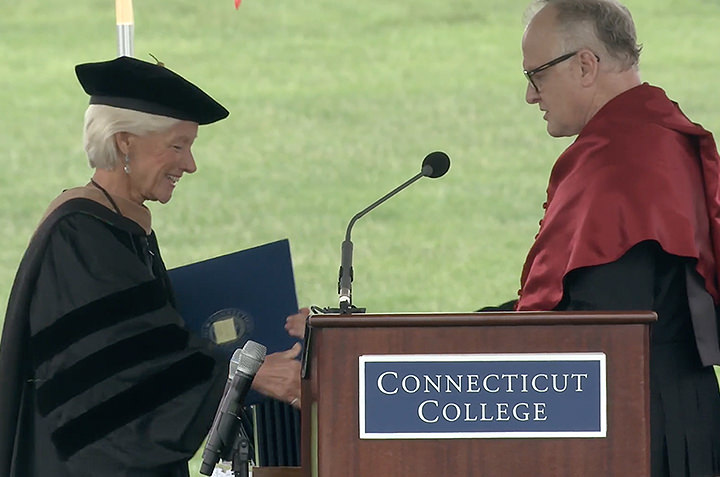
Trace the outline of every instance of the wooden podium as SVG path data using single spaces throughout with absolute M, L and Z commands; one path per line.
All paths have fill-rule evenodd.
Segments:
M 649 391 L 649 324 L 656 320 L 655 313 L 565 312 L 493 312 L 462 314 L 394 314 L 314 315 L 309 318 L 302 392 L 302 474 L 307 477 L 444 476 L 539 477 L 632 475 L 636 477 L 650 476 Z M 606 433 L 604 437 L 518 438 L 360 439 L 359 360 L 361 356 L 383 355 L 478 354 L 483 353 L 601 353 L 605 355 L 606 399 Z

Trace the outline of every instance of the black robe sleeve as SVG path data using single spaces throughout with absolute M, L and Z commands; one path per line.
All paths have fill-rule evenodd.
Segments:
M 31 377 L 23 385 L 22 410 L 18 427 L 24 434 L 21 439 L 16 438 L 16 475 L 115 475 L 182 475 L 187 473 L 187 462 L 199 448 L 210 426 L 227 378 L 227 369 L 209 343 L 189 334 L 173 306 L 159 252 L 142 232 L 126 224 L 111 223 L 86 213 L 73 213 L 59 220 L 49 233 L 45 245 L 37 254 L 37 273 L 34 285 L 28 295 L 26 319 L 29 325 L 28 355 L 31 362 Z
M 564 293 L 563 299 L 556 309 L 561 310 L 654 310 L 655 257 L 657 252 L 651 243 L 641 243 L 630 250 L 617 261 L 599 266 L 587 267 L 570 272 L 565 278 L 563 289 Z
M 656 261 L 662 252 L 655 242 L 644 242 L 635 246 L 617 261 L 599 266 L 587 267 L 572 271 L 565 277 L 563 285 L 563 298 L 556 308 L 557 311 L 584 310 L 652 310 L 654 306 L 654 289 L 656 277 Z M 506 311 L 514 309 L 517 299 L 498 306 L 484 307 L 477 311 Z
M 602 265 L 582 268 L 571 272 L 565 277 L 563 288 L 563 298 L 556 310 L 656 311 L 659 319 L 652 327 L 652 343 L 675 342 L 679 341 L 690 342 L 694 340 L 688 303 L 685 279 L 687 267 L 693 268 L 690 259 L 675 256 L 663 251 L 657 242 L 647 241 L 635 245 L 617 261 Z

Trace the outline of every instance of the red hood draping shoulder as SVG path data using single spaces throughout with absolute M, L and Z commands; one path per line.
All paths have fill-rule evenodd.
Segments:
M 712 134 L 690 121 L 661 89 L 643 84 L 621 94 L 606 104 L 588 123 L 575 140 L 557 160 L 550 176 L 546 209 L 536 240 L 529 252 L 523 269 L 518 310 L 553 310 L 563 297 L 563 279 L 570 271 L 583 267 L 609 263 L 618 259 L 633 246 L 645 240 L 656 240 L 667 253 L 698 259 L 697 271 L 705 278 L 706 287 L 717 303 L 719 299 L 716 266 L 720 243 L 720 207 L 718 167 L 720 161 Z

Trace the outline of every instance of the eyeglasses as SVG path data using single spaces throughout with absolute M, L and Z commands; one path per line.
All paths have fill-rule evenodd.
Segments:
M 571 58 L 579 52 L 578 50 L 571 53 L 565 54 L 554 59 L 540 66 L 529 71 L 525 70 L 524 69 L 524 73 L 527 79 L 534 88 L 537 93 L 539 93 L 539 89 L 533 80 L 533 76 L 540 72 Z

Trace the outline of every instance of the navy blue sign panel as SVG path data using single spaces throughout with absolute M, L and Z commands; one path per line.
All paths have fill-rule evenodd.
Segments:
M 288 349 L 297 341 L 288 335 L 284 328 L 286 317 L 297 312 L 298 308 L 290 248 L 288 238 L 278 241 L 197 262 L 169 270 L 178 309 L 184 320 L 188 329 L 218 344 L 226 352 L 228 361 L 235 351 L 251 339 L 267 347 L 267 354 Z
M 228 364 L 235 350 L 242 347 L 249 339 L 266 346 L 268 354 L 289 349 L 297 340 L 289 335 L 284 328 L 286 317 L 297 312 L 298 308 L 290 248 L 288 238 L 168 270 L 174 291 L 177 307 L 189 330 L 216 343 L 227 356 Z M 243 402 L 247 405 L 262 401 L 265 397 L 252 390 Z
M 359 400 L 360 438 L 369 439 L 502 438 L 600 438 L 606 436 L 606 357 L 604 353 L 521 353 L 515 354 L 370 355 L 359 356 Z

